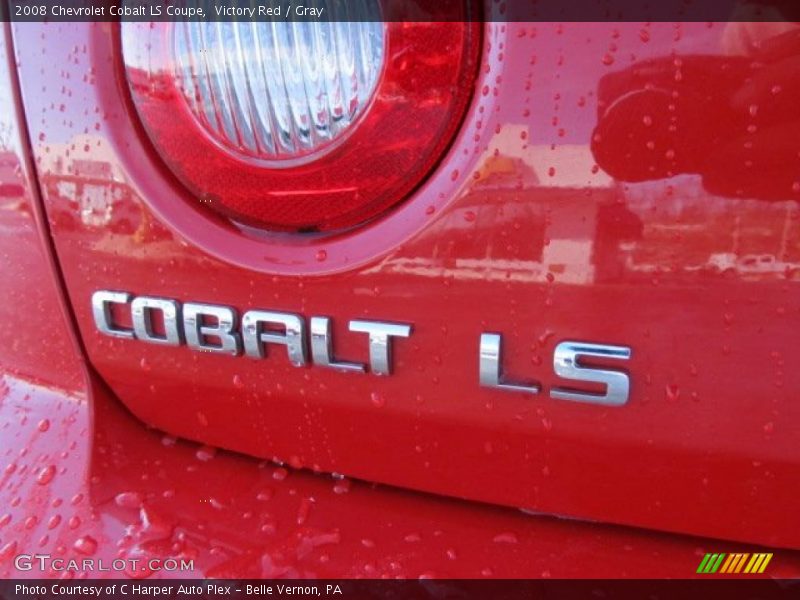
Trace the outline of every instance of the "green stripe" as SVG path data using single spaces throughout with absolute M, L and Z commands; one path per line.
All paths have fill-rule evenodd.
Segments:
M 709 560 L 711 556 L 711 554 L 710 553 L 706 553 L 700 564 L 697 569 L 696 573 L 699 573 L 704 572 L 704 568 L 706 564 Z
M 710 572 L 712 573 L 716 573 L 726 555 L 725 553 L 721 553 L 719 556 L 718 560 L 716 562 L 713 566 Z
M 715 553 L 713 553 L 709 561 L 704 570 L 704 573 L 713 573 L 712 569 L 717 561 L 719 557 L 719 554 Z

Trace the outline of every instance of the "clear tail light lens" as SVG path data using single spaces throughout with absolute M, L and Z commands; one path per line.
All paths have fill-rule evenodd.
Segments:
M 288 24 L 272 22 L 188 22 L 176 24 L 173 31 L 173 44 L 179 87 L 197 125 L 226 150 L 238 157 L 263 161 L 264 166 L 279 168 L 314 159 L 345 137 L 370 102 L 383 67 L 385 35 L 383 23 L 372 21 L 356 22 L 296 22 Z
M 345 229 L 368 221 L 406 198 L 436 164 L 454 137 L 472 95 L 480 45 L 480 25 L 465 18 L 459 22 L 402 22 L 397 16 L 386 22 L 374 20 L 382 7 L 364 0 L 347 4 L 349 10 L 361 11 L 361 21 L 303 22 L 122 23 L 121 36 L 122 56 L 135 107 L 156 150 L 199 205 L 246 225 L 277 231 L 328 231 Z M 444 0 L 456 11 L 467 9 L 455 0 Z

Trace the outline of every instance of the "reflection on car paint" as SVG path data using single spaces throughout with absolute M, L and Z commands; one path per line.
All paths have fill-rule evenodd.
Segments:
M 788 546 L 800 543 L 792 480 L 800 458 L 795 438 L 800 371 L 788 367 L 795 358 L 800 272 L 800 193 L 775 157 L 791 158 L 798 148 L 793 29 L 718 23 L 586 24 L 487 24 L 484 64 L 464 129 L 435 174 L 394 212 L 364 227 L 335 236 L 285 237 L 211 220 L 170 176 L 133 123 L 135 117 L 115 86 L 111 32 L 88 24 L 14 25 L 17 37 L 47 35 L 49 52 L 68 59 L 69 80 L 38 47 L 17 45 L 29 126 L 55 246 L 76 320 L 92 366 L 136 416 L 172 434 L 299 466 L 440 493 L 585 518 Z M 331 317 L 338 355 L 364 365 L 370 359 L 362 341 L 344 335 L 348 318 L 398 320 L 414 324 L 414 337 L 395 348 L 396 377 L 345 378 L 331 370 L 294 369 L 288 359 L 246 362 L 139 343 L 136 349 L 96 333 L 88 300 L 96 289 L 129 289 L 141 295 Z M 547 388 L 563 386 L 546 358 L 564 340 L 596 340 L 632 348 L 630 399 L 622 411 L 478 389 L 474 367 L 481 331 L 506 331 L 510 341 L 503 366 L 513 382 L 532 372 Z M 108 163 L 127 188 L 102 229 L 82 222 L 79 207 L 93 204 L 77 189 L 69 226 L 54 218 L 63 202 L 44 182 L 68 153 Z M 644 104 L 650 94 L 612 114 L 621 97 L 632 101 L 644 69 L 667 91 L 667 103 Z M 710 78 L 719 85 L 711 107 L 727 127 L 712 118 L 670 123 L 670 99 L 685 119 L 708 107 L 704 94 Z M 80 145 L 85 128 L 107 141 L 108 153 Z M 614 142 L 601 150 L 595 135 L 613 140 L 622 131 L 642 148 Z M 699 139 L 713 139 L 705 165 L 695 151 Z M 605 119 L 638 117 L 638 123 L 616 129 Z M 664 126 L 650 151 L 646 131 Z M 734 65 L 727 80 L 709 65 Z M 752 141 L 753 158 L 734 151 Z M 741 67 L 743 58 L 758 56 L 759 64 Z

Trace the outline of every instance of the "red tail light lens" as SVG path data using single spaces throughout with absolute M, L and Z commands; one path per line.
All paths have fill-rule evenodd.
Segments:
M 282 231 L 327 231 L 349 228 L 367 221 L 404 199 L 436 164 L 456 132 L 472 93 L 479 51 L 480 26 L 472 22 L 397 22 L 357 21 L 304 23 L 123 23 L 122 49 L 129 86 L 143 124 L 163 160 L 200 203 L 247 225 Z

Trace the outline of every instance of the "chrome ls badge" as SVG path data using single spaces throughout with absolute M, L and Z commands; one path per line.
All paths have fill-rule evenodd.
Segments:
M 553 358 L 553 369 L 558 376 L 564 379 L 605 385 L 605 393 L 593 393 L 571 388 L 553 387 L 549 391 L 550 398 L 583 402 L 614 406 L 621 406 L 628 402 L 630 386 L 628 374 L 622 371 L 586 366 L 580 358 L 591 357 L 603 359 L 630 360 L 632 350 L 628 347 L 570 341 L 562 341 L 555 347 Z M 501 334 L 483 333 L 480 338 L 479 378 L 482 386 L 512 391 L 539 394 L 541 386 L 537 383 L 513 383 L 505 381 L 502 377 L 501 357 L 502 339 Z
M 191 350 L 237 356 L 244 354 L 255 359 L 265 358 L 267 345 L 283 346 L 292 365 L 302 367 L 309 364 L 350 372 L 390 375 L 392 371 L 392 348 L 395 341 L 412 336 L 411 324 L 365 320 L 349 320 L 349 331 L 366 335 L 369 355 L 369 364 L 334 358 L 331 320 L 327 316 L 312 316 L 308 321 L 299 314 L 265 310 L 247 310 L 239 320 L 236 309 L 226 306 L 190 302 L 182 304 L 172 299 L 133 295 L 126 292 L 101 290 L 93 293 L 91 303 L 95 325 L 100 332 L 108 336 L 170 346 L 187 345 Z M 606 390 L 601 393 L 585 391 L 571 387 L 554 387 L 549 390 L 550 398 L 621 407 L 628 402 L 630 389 L 629 375 L 622 370 L 586 365 L 584 358 L 618 361 L 628 361 L 632 355 L 630 347 L 574 341 L 563 341 L 556 345 L 553 356 L 553 370 L 561 379 L 602 385 Z M 539 394 L 542 386 L 537 382 L 515 383 L 506 380 L 502 373 L 502 336 L 497 333 L 482 333 L 479 340 L 478 355 L 478 381 L 481 386 L 506 391 Z M 112 305 L 129 305 L 132 328 L 124 328 L 113 321 Z M 164 332 L 155 331 L 153 315 L 160 312 Z

